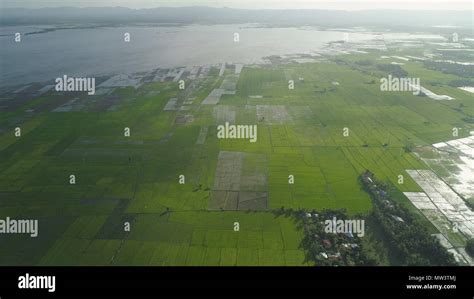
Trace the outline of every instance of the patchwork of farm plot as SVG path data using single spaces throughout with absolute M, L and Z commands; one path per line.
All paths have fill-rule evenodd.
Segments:
M 426 165 L 410 152 L 410 148 L 447 140 L 453 126 L 464 126 L 464 114 L 451 108 L 453 104 L 441 103 L 407 93 L 384 93 L 371 81 L 380 79 L 379 73 L 367 74 L 351 67 L 350 63 L 327 62 L 268 67 L 246 67 L 235 70 L 229 64 L 220 77 L 210 75 L 183 91 L 173 82 L 148 83 L 136 88 L 119 88 L 107 95 L 93 97 L 96 103 L 114 96 L 107 107 L 88 103 L 79 111 L 50 112 L 57 106 L 20 121 L 23 132 L 21 138 L 13 138 L 5 131 L 0 142 L 1 157 L 0 164 L 0 217 L 32 217 L 40 219 L 40 234 L 36 240 L 11 235 L 0 239 L 0 264 L 83 265 L 304 265 L 308 263 L 300 246 L 304 232 L 291 217 L 277 216 L 273 211 L 279 209 L 346 209 L 349 214 L 365 214 L 371 211 L 371 200 L 356 180 L 360 173 L 369 168 L 379 179 L 392 181 L 401 191 L 417 192 L 422 190 L 411 177 L 406 175 L 405 169 L 427 169 Z M 252 143 L 245 139 L 217 139 L 216 126 L 224 123 L 258 125 L 258 142 Z M 7 126 L 10 119 L 24 117 L 25 108 L 36 108 L 55 98 L 66 101 L 66 97 L 50 92 L 9 112 L 1 112 L 2 125 Z M 457 90 L 456 101 L 463 101 L 467 110 L 474 106 L 472 99 Z M 288 78 L 295 80 L 293 89 L 288 88 Z M 123 128 L 129 128 L 130 136 L 124 136 Z M 75 184 L 70 184 L 70 175 L 75 175 Z M 399 175 L 404 175 L 403 184 L 399 184 Z M 375 59 L 371 53 L 366 59 Z

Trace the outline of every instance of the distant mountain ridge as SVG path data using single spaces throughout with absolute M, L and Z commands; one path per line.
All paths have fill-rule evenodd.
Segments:
M 468 28 L 472 27 L 472 11 L 419 11 L 385 10 L 344 11 L 332 10 L 300 9 L 291 10 L 271 9 L 240 9 L 193 6 L 176 8 L 166 7 L 147 9 L 132 9 L 120 7 L 88 8 L 76 8 L 70 7 L 33 9 L 15 8 L 4 8 L 0 10 L 0 25 L 34 25 L 57 24 L 78 24 L 85 23 L 108 24 L 155 23 L 170 23 L 189 24 L 194 23 L 209 24 L 258 23 L 272 25 L 306 25 L 329 26 L 377 26 L 381 25 L 403 27 L 430 27 L 438 25 L 447 25 Z

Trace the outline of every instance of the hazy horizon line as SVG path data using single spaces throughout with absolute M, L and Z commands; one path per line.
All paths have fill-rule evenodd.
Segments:
M 250 8 L 238 7 L 220 6 L 198 5 L 168 6 L 144 7 L 138 8 L 123 6 L 75 6 L 65 5 L 63 6 L 56 6 L 34 7 L 23 7 L 15 6 L 7 7 L 3 6 L 2 9 L 21 9 L 30 10 L 53 9 L 63 9 L 67 8 L 72 9 L 101 9 L 113 8 L 133 10 L 142 10 L 165 9 L 195 8 L 225 9 L 244 10 L 295 10 L 293 11 L 302 10 L 337 11 L 408 11 L 444 11 L 461 12 L 474 11 L 471 9 L 452 9 L 422 8 L 378 8 L 364 8 L 358 9 L 336 8 L 284 8 L 278 7 L 274 8 L 270 7 L 260 8 Z

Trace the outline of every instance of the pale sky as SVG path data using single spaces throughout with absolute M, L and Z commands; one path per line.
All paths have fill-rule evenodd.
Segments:
M 271 9 L 302 9 L 306 8 L 321 9 L 351 10 L 372 9 L 395 9 L 418 10 L 422 9 L 431 10 L 456 10 L 473 11 L 474 4 L 474 0 L 0 0 L 0 7 L 16 7 L 31 8 L 72 6 L 77 7 L 105 7 L 118 6 L 132 8 L 151 8 L 163 6 L 171 7 L 188 6 L 200 6 L 223 7 L 258 9 L 264 8 Z

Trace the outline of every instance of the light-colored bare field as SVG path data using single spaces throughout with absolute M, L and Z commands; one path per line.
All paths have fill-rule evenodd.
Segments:
M 287 111 L 285 106 L 281 105 L 257 105 L 257 118 L 260 122 L 264 123 L 273 124 L 280 124 L 287 123 L 292 121 L 291 117 Z
M 196 143 L 197 144 L 204 144 L 205 141 L 207 136 L 208 131 L 208 127 L 206 126 L 202 127 L 201 127 Z
M 214 107 L 213 113 L 217 125 L 219 125 L 223 124 L 227 122 L 230 124 L 235 124 L 236 114 L 236 112 L 235 107 L 231 106 L 221 105 Z
M 178 110 L 178 99 L 176 98 L 171 98 L 167 103 L 164 108 L 163 110 L 166 111 L 173 111 Z
M 268 205 L 267 200 L 268 195 L 267 188 L 267 172 L 266 174 L 267 163 L 265 155 L 242 153 L 244 152 L 234 152 L 220 151 L 216 168 L 214 184 L 209 204 L 209 209 L 214 210 L 218 209 L 223 210 L 266 210 Z

